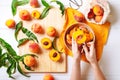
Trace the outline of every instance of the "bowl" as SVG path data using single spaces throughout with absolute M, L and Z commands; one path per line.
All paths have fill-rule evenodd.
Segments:
M 83 23 L 77 23 L 70 25 L 66 30 L 64 36 L 64 41 L 65 45 L 68 49 L 72 50 L 72 36 L 71 36 L 74 32 L 75 30 L 76 32 L 76 28 L 78 30 L 79 29 L 85 32 L 87 35 L 87 32 L 88 32 L 91 34 L 92 34 L 92 39 L 85 42 L 85 43 L 94 42 L 95 44 L 95 36 L 93 31 L 87 24 Z M 83 45 L 84 43 L 80 44 L 78 44 L 78 47 Z M 86 31 L 87 31 L 86 33 L 85 31 Z M 85 30 L 85 29 L 86 29 L 87 30 Z M 82 47 L 81 46 L 81 48 L 82 48 Z

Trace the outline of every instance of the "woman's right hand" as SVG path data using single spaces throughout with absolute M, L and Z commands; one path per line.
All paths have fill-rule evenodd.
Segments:
M 94 44 L 95 43 L 91 42 L 87 44 L 91 45 L 89 47 L 90 50 L 89 51 L 85 43 L 83 46 L 83 48 L 85 52 L 85 55 L 87 59 L 90 63 L 91 64 L 97 63 L 96 54 L 94 46 Z

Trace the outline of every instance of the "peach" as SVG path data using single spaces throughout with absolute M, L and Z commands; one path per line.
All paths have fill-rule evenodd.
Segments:
M 95 16 L 95 20 L 96 22 L 100 22 L 102 20 L 103 16 Z
M 35 58 L 32 56 L 25 56 L 24 58 L 24 62 L 27 66 L 31 67 L 36 66 L 37 62 Z
M 15 22 L 13 19 L 8 19 L 5 23 L 8 28 L 15 28 L 16 23 Z
M 48 49 L 50 49 L 52 46 L 52 41 L 48 38 L 43 38 L 42 40 L 41 38 L 41 43 L 43 48 Z
M 83 22 L 85 19 L 84 15 L 81 13 L 78 14 L 78 13 L 74 15 L 74 19 L 75 17 L 76 21 L 81 22 Z
M 33 32 L 37 33 L 42 34 L 44 33 L 43 29 L 41 25 L 37 23 L 33 24 L 31 28 Z
M 34 9 L 35 8 L 39 7 L 39 3 L 38 0 L 30 0 L 30 7 L 31 5 Z
M 37 10 L 33 10 L 32 13 L 32 17 L 36 19 L 39 19 L 40 17 L 40 12 Z
M 38 44 L 32 41 L 31 41 L 29 45 L 29 50 L 34 53 L 39 53 L 40 52 L 40 48 Z
M 48 36 L 55 37 L 57 32 L 56 33 L 56 29 L 53 27 L 48 27 L 46 32 Z
M 99 16 L 103 15 L 104 11 L 103 8 L 100 7 L 102 6 L 96 5 L 93 7 L 93 11 L 95 15 Z
M 94 16 L 93 9 L 90 9 L 90 12 L 88 14 L 88 19 L 90 19 L 94 18 L 95 14 Z
M 26 10 L 21 10 L 19 13 L 20 18 L 23 20 L 28 20 L 26 21 L 31 20 L 31 18 L 30 13 Z
M 54 77 L 50 74 L 46 74 L 43 79 L 44 80 L 54 80 Z

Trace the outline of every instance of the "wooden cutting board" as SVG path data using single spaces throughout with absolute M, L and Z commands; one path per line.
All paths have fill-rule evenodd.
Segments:
M 39 54 L 35 54 L 38 56 L 37 61 L 38 64 L 37 67 L 34 68 L 34 71 L 31 72 L 35 72 L 66 72 L 67 70 L 67 58 L 65 54 L 63 53 L 62 55 L 61 53 L 62 59 L 60 62 L 53 62 L 49 57 L 49 51 L 51 50 L 46 50 L 43 48 L 42 47 L 40 41 L 42 38 L 47 37 L 51 39 L 51 40 L 55 39 L 46 35 L 48 34 L 45 33 L 43 34 L 35 34 L 37 37 L 39 41 L 39 44 L 41 51 Z M 37 20 L 33 19 L 30 21 L 23 21 L 23 26 L 31 31 L 31 27 L 33 23 L 39 23 L 43 28 L 45 32 L 47 28 L 48 27 L 52 26 L 55 27 L 59 35 L 60 35 L 61 32 L 63 28 L 65 21 L 65 16 L 62 16 L 61 11 L 60 12 L 59 8 L 52 8 L 49 12 L 48 16 L 45 18 L 41 20 Z M 23 45 L 19 47 L 19 53 L 20 55 L 27 54 L 33 54 L 35 53 L 31 53 L 28 48 L 28 46 L 29 42 L 28 42 Z M 28 8 L 22 7 L 18 7 L 18 12 L 16 13 L 19 13 L 20 10 L 25 9 L 29 11 L 31 14 L 32 10 L 35 10 L 35 8 Z M 18 36 L 18 40 L 19 39 L 27 37 L 21 32 L 23 31 L 20 31 Z M 26 72 L 30 72 L 30 71 L 25 70 L 24 66 L 21 63 L 22 69 Z M 42 12 L 42 8 L 37 8 L 38 11 Z M 21 20 L 18 16 L 18 14 L 16 15 L 16 19 Z

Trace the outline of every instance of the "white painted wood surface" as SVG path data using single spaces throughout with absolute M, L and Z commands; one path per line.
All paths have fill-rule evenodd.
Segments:
M 119 0 L 109 0 L 110 5 L 111 9 L 111 15 L 110 19 L 111 23 L 112 23 L 110 32 L 107 44 L 105 46 L 102 57 L 99 63 L 101 68 L 103 71 L 107 79 L 108 80 L 120 80 L 120 49 L 120 35 L 119 37 L 120 31 L 120 9 L 119 4 L 120 6 Z M 17 46 L 16 48 L 17 43 L 14 38 L 14 31 L 9 29 L 5 26 L 5 23 L 6 19 L 12 18 L 11 9 L 10 7 L 11 3 L 12 0 L 1 0 L 0 5 L 0 37 L 1 37 L 11 44 L 16 51 L 18 51 Z M 56 80 L 69 80 L 69 79 L 71 75 L 72 62 L 72 58 L 70 57 L 68 57 L 68 72 L 66 73 L 62 73 L 60 74 L 56 73 L 52 74 L 54 75 Z M 94 80 L 93 71 L 92 73 L 91 67 L 87 64 L 83 62 L 82 63 L 82 74 L 83 80 Z M 34 73 L 28 74 L 32 76 L 29 78 L 27 78 L 21 75 L 18 72 L 13 76 L 16 77 L 16 80 L 42 80 L 44 73 Z M 13 80 L 9 78 L 8 77 L 6 73 L 6 69 L 5 68 L 1 68 L 0 71 L 0 80 Z M 67 5 L 69 4 L 68 1 L 69 0 L 60 0 L 63 2 Z

